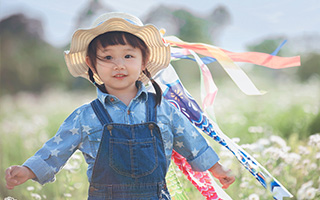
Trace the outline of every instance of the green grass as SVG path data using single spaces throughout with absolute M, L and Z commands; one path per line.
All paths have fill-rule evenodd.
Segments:
M 237 140 L 238 144 L 257 159 L 262 165 L 294 195 L 293 199 L 320 199 L 320 181 L 319 177 L 320 171 L 320 137 L 319 132 L 314 132 L 311 127 L 319 115 L 320 99 L 320 81 L 315 79 L 305 84 L 299 84 L 294 81 L 290 81 L 264 84 L 268 93 L 262 96 L 255 97 L 243 95 L 232 83 L 226 83 L 222 86 L 218 85 L 219 90 L 215 105 L 215 115 L 218 123 L 226 135 Z M 64 169 L 57 175 L 56 181 L 42 186 L 36 182 L 30 181 L 9 191 L 5 187 L 4 170 L 11 165 L 20 165 L 40 148 L 46 140 L 52 137 L 66 117 L 78 106 L 95 98 L 95 93 L 68 93 L 52 90 L 39 95 L 24 93 L 11 96 L 1 96 L 0 102 L 0 199 L 10 196 L 16 199 L 48 199 L 53 200 L 76 199 L 86 199 L 88 186 L 86 174 L 86 164 L 80 152 L 76 153 L 68 162 Z M 270 195 L 231 154 L 208 137 L 206 137 L 219 154 L 222 164 L 231 168 L 236 176 L 236 181 L 226 192 L 234 199 L 258 199 L 253 195 L 258 195 L 260 199 L 270 199 Z M 182 175 L 181 182 L 190 199 L 204 199 L 197 191 Z M 194 96 L 200 95 L 189 89 Z

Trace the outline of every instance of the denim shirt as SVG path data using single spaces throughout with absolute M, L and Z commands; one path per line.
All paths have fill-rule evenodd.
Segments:
M 76 150 L 81 150 L 88 165 L 87 175 L 90 183 L 93 168 L 96 156 L 99 146 L 103 128 L 100 122 L 97 118 L 89 102 L 81 106 L 74 111 L 63 123 L 60 127 L 55 136 L 45 143 L 41 149 L 33 156 L 26 161 L 23 165 L 27 167 L 33 171 L 37 178 L 35 180 L 42 184 L 54 181 L 56 173 L 61 169 Z M 203 137 L 184 115 L 166 100 L 162 98 L 161 105 L 157 107 L 157 124 L 160 128 L 163 139 L 168 167 L 170 163 L 173 149 L 186 158 L 188 162 L 195 171 L 204 171 L 212 167 L 219 159 L 215 151 L 209 146 Z M 109 113 L 113 121 L 118 123 L 131 124 L 142 123 L 146 121 L 145 104 L 148 97 L 147 91 L 141 82 L 137 82 L 138 92 L 135 98 L 127 106 L 117 98 L 115 96 L 104 93 L 97 89 L 97 96 Z

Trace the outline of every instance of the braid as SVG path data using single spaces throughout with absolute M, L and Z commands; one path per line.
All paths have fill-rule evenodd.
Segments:
M 156 105 L 154 106 L 160 105 L 161 103 L 162 95 L 162 91 L 160 87 L 156 81 L 151 77 L 151 73 L 146 69 L 144 70 L 143 71 L 143 72 L 150 80 L 156 92 Z
M 104 85 L 105 84 L 100 85 L 96 83 L 94 79 L 92 70 L 89 68 L 88 72 L 90 81 L 103 92 L 106 93 L 107 93 L 106 89 Z

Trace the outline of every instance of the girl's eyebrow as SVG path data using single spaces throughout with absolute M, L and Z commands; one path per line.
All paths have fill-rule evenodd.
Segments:
M 99 47 L 100 51 L 105 52 L 112 51 L 112 49 L 108 49 L 108 47 L 104 48 L 100 48 Z M 136 48 L 125 48 L 127 49 L 123 49 L 123 51 L 135 51 Z

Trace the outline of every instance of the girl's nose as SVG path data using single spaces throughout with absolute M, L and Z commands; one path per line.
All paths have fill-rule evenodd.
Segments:
M 116 69 L 124 69 L 125 65 L 124 59 L 119 58 L 114 60 L 115 68 Z

